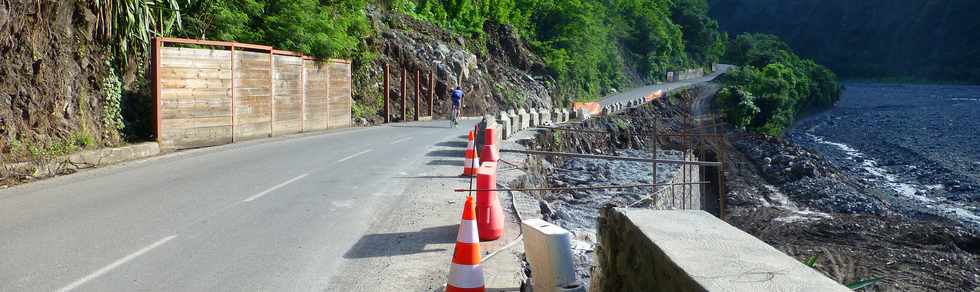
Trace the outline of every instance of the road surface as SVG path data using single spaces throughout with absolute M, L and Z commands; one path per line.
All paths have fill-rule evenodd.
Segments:
M 683 87 L 689 86 L 695 84 L 711 81 L 728 71 L 732 66 L 730 65 L 718 64 L 718 70 L 704 77 L 668 83 L 650 85 L 648 86 L 636 88 L 608 96 L 599 101 L 602 106 L 606 106 L 620 102 L 627 102 L 647 95 L 658 90 L 663 90 L 668 91 Z
M 0 191 L 0 291 L 295 291 L 324 290 L 343 263 L 345 255 L 377 218 L 384 218 L 391 202 L 408 199 L 399 197 L 407 182 L 393 178 L 406 175 L 436 155 L 462 159 L 462 150 L 433 150 L 434 145 L 449 143 L 465 145 L 465 134 L 476 122 L 467 120 L 457 129 L 448 129 L 444 121 L 379 126 L 311 136 L 278 138 L 189 151 L 51 179 Z

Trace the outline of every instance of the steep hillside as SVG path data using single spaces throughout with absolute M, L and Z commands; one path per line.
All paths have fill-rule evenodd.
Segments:
M 846 0 L 711 0 L 711 15 L 720 22 L 722 29 L 731 33 L 752 32 L 770 33 L 781 37 L 803 56 L 826 65 L 845 78 L 904 79 L 969 82 L 980 83 L 980 20 L 974 14 L 980 10 L 980 2 L 967 0 L 909 0 L 905 1 L 883 0 L 856 1 Z
M 374 122 L 380 122 L 379 110 L 383 104 L 382 85 L 384 64 L 391 67 L 392 112 L 400 113 L 400 69 L 409 70 L 409 83 L 408 92 L 411 100 L 414 96 L 414 73 L 421 69 L 425 84 L 428 72 L 433 72 L 436 82 L 436 95 L 434 110 L 437 117 L 447 116 L 449 109 L 448 91 L 460 84 L 467 93 L 464 103 L 463 115 L 476 115 L 521 107 L 548 107 L 557 106 L 550 95 L 555 91 L 556 82 L 547 73 L 541 58 L 531 52 L 524 41 L 520 40 L 512 28 L 488 22 L 483 26 L 486 37 L 483 42 L 453 34 L 448 31 L 426 22 L 417 20 L 402 14 L 385 12 L 378 9 L 368 9 L 368 15 L 378 36 L 370 40 L 379 56 L 355 74 L 355 116 L 359 116 Z
M 121 123 L 119 92 L 120 82 L 106 64 L 105 47 L 94 40 L 96 16 L 88 1 L 4 1 L 0 6 L 0 95 L 0 150 L 1 160 L 53 152 L 62 152 L 96 144 L 113 144 L 118 142 Z

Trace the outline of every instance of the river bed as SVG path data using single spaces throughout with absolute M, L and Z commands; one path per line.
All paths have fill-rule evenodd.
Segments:
M 847 84 L 840 102 L 834 108 L 803 120 L 787 136 L 791 141 L 819 153 L 845 173 L 862 181 L 896 209 L 911 216 L 920 217 L 938 216 L 948 218 L 980 230 L 980 86 L 900 85 L 856 84 Z

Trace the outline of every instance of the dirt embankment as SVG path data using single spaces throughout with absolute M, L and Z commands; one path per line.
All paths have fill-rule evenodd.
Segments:
M 103 119 L 105 77 L 109 74 L 104 48 L 94 41 L 96 17 L 88 1 L 6 1 L 0 4 L 0 93 L 0 154 L 5 156 L 0 161 L 22 160 L 21 155 L 46 149 L 68 138 L 87 139 L 86 143 L 111 144 L 117 142 L 118 136 L 116 130 L 105 130 Z
M 483 40 L 459 36 L 426 22 L 415 20 L 408 16 L 369 9 L 368 14 L 378 34 L 372 41 L 379 53 L 378 58 L 359 72 L 355 72 L 355 101 L 368 111 L 362 114 L 370 120 L 358 122 L 380 122 L 379 112 L 383 104 L 383 68 L 386 63 L 391 69 L 392 110 L 394 119 L 401 120 L 401 90 L 400 79 L 401 69 L 408 70 L 409 113 L 413 108 L 416 69 L 422 72 L 422 94 L 427 102 L 428 72 L 433 72 L 436 80 L 434 110 L 436 117 L 447 116 L 450 107 L 448 93 L 461 82 L 465 93 L 463 115 L 481 115 L 519 107 L 551 107 L 557 104 L 551 95 L 556 89 L 556 83 L 546 72 L 543 60 L 531 51 L 525 41 L 520 39 L 512 27 L 487 22 L 484 27 L 485 35 Z

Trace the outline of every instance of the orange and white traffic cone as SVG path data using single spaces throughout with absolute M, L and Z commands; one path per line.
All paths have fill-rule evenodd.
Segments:
M 473 197 L 468 195 L 465 203 L 455 247 L 447 285 L 446 292 L 481 292 L 485 291 L 484 276 L 482 267 L 480 265 L 481 257 L 480 246 L 476 221 L 476 212 Z
M 477 170 L 480 166 L 479 158 L 476 153 L 475 146 L 474 135 L 473 131 L 470 131 L 468 137 L 468 144 L 467 148 L 465 152 L 464 167 L 463 176 L 472 177 L 476 176 Z

